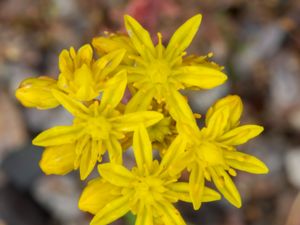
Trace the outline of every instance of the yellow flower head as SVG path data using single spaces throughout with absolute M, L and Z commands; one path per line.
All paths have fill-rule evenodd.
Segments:
M 254 125 L 245 125 L 239 126 L 242 109 L 242 102 L 238 96 L 227 96 L 214 104 L 208 111 L 206 117 L 206 126 L 200 130 L 193 130 L 195 126 L 187 134 L 190 140 L 192 136 L 190 132 L 194 133 L 194 137 L 187 148 L 187 151 L 176 161 L 180 164 L 184 161 L 191 172 L 190 176 L 191 192 L 191 196 L 193 200 L 194 208 L 199 208 L 201 203 L 199 196 L 203 190 L 204 184 L 204 179 L 212 180 L 218 189 L 228 201 L 237 207 L 241 207 L 241 198 L 234 184 L 229 175 L 236 176 L 236 169 L 252 173 L 261 174 L 267 173 L 268 169 L 265 164 L 253 156 L 240 152 L 236 148 L 236 146 L 243 144 L 260 134 L 263 130 L 262 126 Z M 182 125 L 186 127 L 188 125 Z
M 59 57 L 59 67 L 61 72 L 58 79 L 58 84 L 59 88 L 67 93 L 71 96 L 79 100 L 84 101 L 88 101 L 93 99 L 97 97 L 104 84 L 103 83 L 108 76 L 113 72 L 117 72 L 115 70 L 123 58 L 126 50 L 117 50 L 110 53 L 95 61 L 93 58 L 93 51 L 90 45 L 84 45 L 79 49 L 77 54 L 73 47 L 69 49 L 71 51 L 63 50 Z
M 52 94 L 52 89 L 61 90 L 73 98 L 82 101 L 89 101 L 99 96 L 101 91 L 105 88 L 106 82 L 111 78 L 120 70 L 118 66 L 124 57 L 126 50 L 120 49 L 113 51 L 97 60 L 93 59 L 93 50 L 89 44 L 83 46 L 76 52 L 72 46 L 69 51 L 65 50 L 62 51 L 59 57 L 59 63 L 60 75 L 59 73 L 58 81 L 49 77 L 43 76 L 35 78 L 29 78 L 23 81 L 20 86 L 16 91 L 16 97 L 25 107 L 35 107 L 39 109 L 45 109 L 54 108 L 60 104 Z
M 74 148 L 67 148 L 74 153 L 69 154 L 69 158 L 75 159 L 72 164 L 68 163 L 74 169 L 80 168 L 80 173 L 81 179 L 85 179 L 90 173 L 94 167 L 97 161 L 101 162 L 101 156 L 108 150 L 111 162 L 122 163 L 122 148 L 119 139 L 123 139 L 126 132 L 132 132 L 136 126 L 142 123 L 147 127 L 152 125 L 162 119 L 162 114 L 150 111 L 146 112 L 139 112 L 122 115 L 116 108 L 123 96 L 127 82 L 125 71 L 121 71 L 107 82 L 107 87 L 104 91 L 100 103 L 97 99 L 87 106 L 65 94 L 58 91 L 52 91 L 54 96 L 61 105 L 63 105 L 75 118 L 72 126 L 58 126 L 45 131 L 40 134 L 33 140 L 33 144 L 40 146 L 47 147 L 53 147 L 58 153 L 49 154 L 44 156 L 41 162 L 41 166 L 47 174 L 54 173 L 65 173 L 64 170 L 52 170 L 52 162 L 61 158 L 60 154 L 66 154 L 66 150 L 59 150 L 66 148 L 66 144 L 73 144 Z M 52 151 L 48 149 L 45 151 L 49 152 Z M 65 160 L 65 162 L 70 162 L 70 160 Z
M 170 224 L 175 225 L 184 225 L 185 223 L 180 214 L 172 204 L 180 200 L 188 202 L 191 201 L 189 193 L 188 183 L 178 181 L 178 176 L 170 176 L 168 170 L 173 162 L 173 153 L 176 152 L 178 147 L 183 149 L 184 145 L 181 141 L 181 137 L 179 135 L 170 146 L 166 155 L 160 164 L 153 160 L 151 143 L 146 130 L 144 126 L 140 126 L 134 134 L 133 141 L 133 149 L 137 165 L 131 171 L 123 166 L 112 163 L 103 164 L 98 167 L 101 177 L 90 182 L 84 191 L 79 201 L 79 207 L 81 210 L 88 211 L 96 215 L 91 222 L 91 225 L 106 225 L 121 217 L 129 211 L 136 215 L 136 225 Z M 204 188 L 202 195 L 200 197 L 203 202 L 218 200 L 220 197 L 216 192 L 208 188 Z

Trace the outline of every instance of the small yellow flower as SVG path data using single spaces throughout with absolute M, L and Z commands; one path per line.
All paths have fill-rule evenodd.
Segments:
M 257 174 L 263 174 L 269 172 L 265 164 L 255 157 L 238 151 L 235 146 L 243 144 L 260 134 L 263 130 L 263 127 L 256 125 L 245 125 L 239 126 L 243 106 L 239 96 L 228 96 L 215 103 L 208 111 L 206 117 L 206 126 L 200 130 L 189 129 L 187 124 L 181 124 L 181 132 L 186 133 L 188 139 L 192 140 L 187 149 L 176 161 L 179 165 L 185 163 L 187 167 L 191 172 L 189 180 L 191 196 L 195 210 L 199 208 L 201 204 L 201 196 L 204 186 L 204 180 L 213 181 L 217 188 L 231 204 L 237 207 L 241 207 L 241 198 L 239 193 L 229 175 L 236 176 L 236 169 Z M 175 169 L 184 168 L 182 165 Z
M 119 71 L 119 65 L 125 54 L 126 50 L 120 49 L 113 51 L 97 60 L 93 60 L 93 50 L 89 44 L 83 46 L 76 52 L 72 46 L 69 51 L 65 50 L 62 51 L 59 57 L 59 65 L 60 73 L 57 80 L 49 77 L 43 76 L 36 78 L 29 78 L 23 81 L 20 86 L 16 91 L 16 97 L 25 107 L 35 107 L 39 109 L 47 109 L 56 107 L 60 104 L 52 94 L 53 89 L 58 89 L 69 95 L 73 98 L 82 101 L 89 101 L 99 96 L 101 91 L 105 88 L 105 84 L 113 75 Z
M 202 63 L 196 61 L 192 64 L 184 62 L 185 51 L 193 39 L 197 31 L 201 21 L 202 15 L 196 15 L 183 24 L 174 34 L 166 48 L 162 43 L 162 36 L 158 32 L 158 44 L 154 46 L 149 34 L 138 22 L 128 15 L 125 18 L 125 25 L 132 44 L 137 54 L 129 56 L 136 62 L 133 66 L 128 66 L 128 82 L 133 84 L 138 91 L 132 98 L 127 105 L 126 112 L 130 112 L 144 110 L 151 104 L 152 99 L 162 102 L 166 102 L 171 114 L 174 119 L 178 120 L 183 117 L 192 120 L 193 116 L 191 111 L 184 97 L 177 90 L 189 88 L 209 89 L 222 84 L 227 78 L 225 74 L 218 68 Z
M 93 51 L 90 45 L 87 44 L 81 47 L 77 53 L 72 47 L 69 51 L 63 50 L 59 57 L 59 64 L 60 72 L 58 80 L 58 84 L 59 88 L 67 93 L 72 97 L 82 101 L 87 101 L 91 100 L 95 98 L 99 95 L 100 90 L 103 88 L 104 82 L 111 73 L 115 73 L 117 67 L 124 57 L 125 51 L 124 49 L 114 51 L 106 55 L 95 61 L 93 58 Z
M 79 209 L 96 214 L 90 224 L 93 225 L 106 225 L 121 217 L 130 211 L 137 216 L 135 225 L 171 224 L 174 225 L 184 225 L 185 223 L 182 217 L 173 204 L 179 200 L 190 202 L 189 187 L 188 183 L 178 181 L 178 176 L 169 176 L 168 170 L 173 162 L 173 155 L 177 150 L 177 148 L 184 148 L 179 135 L 170 146 L 167 153 L 159 165 L 158 161 L 153 161 L 151 142 L 150 141 L 145 127 L 141 126 L 134 132 L 133 143 L 133 149 L 137 165 L 130 171 L 123 166 L 111 163 L 103 164 L 98 167 L 99 172 L 102 177 L 91 181 L 85 189 L 79 201 Z M 220 197 L 217 192 L 205 187 L 200 199 L 204 202 L 218 200 Z
M 21 83 L 15 94 L 17 99 L 25 106 L 28 107 L 36 107 L 39 109 L 47 109 L 56 107 L 60 104 L 59 103 L 53 96 L 51 90 L 54 89 L 58 89 L 57 85 L 57 81 L 55 79 L 45 76 L 41 76 L 37 78 L 28 78 L 21 82 Z
M 125 71 L 121 71 L 107 82 L 107 88 L 104 89 L 100 104 L 98 100 L 93 101 L 88 107 L 67 95 L 59 91 L 52 91 L 53 95 L 59 102 L 63 106 L 75 117 L 73 125 L 69 126 L 58 126 L 45 131 L 38 135 L 33 141 L 34 145 L 46 147 L 53 147 L 62 154 L 66 154 L 68 150 L 63 150 L 66 144 L 74 144 L 73 151 L 77 154 L 72 168 L 76 169 L 80 168 L 80 173 L 81 179 L 85 179 L 90 173 L 94 167 L 97 161 L 101 162 L 101 156 L 108 150 L 111 162 L 122 163 L 122 148 L 119 140 L 124 138 L 126 132 L 132 132 L 141 122 L 147 127 L 154 124 L 163 118 L 162 114 L 153 111 L 130 113 L 123 115 L 116 109 L 122 98 L 124 93 L 127 81 Z M 55 173 L 58 171 L 51 171 L 51 167 L 47 166 L 52 164 L 51 160 L 58 160 L 56 156 L 50 154 L 44 156 L 41 162 L 41 167 L 46 169 L 46 173 Z M 43 165 L 44 161 L 48 165 Z M 70 154 L 71 157 L 75 154 Z

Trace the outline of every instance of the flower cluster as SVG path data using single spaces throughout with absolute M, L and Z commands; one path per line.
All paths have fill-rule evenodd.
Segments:
M 74 116 L 72 125 L 56 126 L 41 133 L 33 140 L 33 144 L 45 148 L 40 164 L 41 169 L 47 174 L 65 175 L 73 170 L 79 170 L 81 180 L 86 179 L 97 165 L 100 177 L 90 181 L 84 190 L 79 201 L 79 209 L 95 214 L 91 224 L 96 225 L 108 224 L 121 217 L 130 211 L 136 216 L 136 225 L 184 225 L 184 221 L 174 205 L 179 200 L 192 203 L 195 210 L 199 209 L 203 202 L 219 200 L 222 194 L 230 203 L 237 207 L 241 206 L 240 195 L 231 178 L 236 175 L 236 169 L 258 174 L 268 173 L 268 169 L 263 162 L 253 156 L 240 152 L 236 147 L 259 135 L 264 128 L 257 125 L 239 125 L 243 107 L 239 96 L 231 95 L 218 100 L 206 113 L 204 127 L 199 127 L 196 120 L 202 117 L 191 110 L 187 98 L 179 91 L 186 89 L 200 90 L 213 88 L 226 82 L 227 76 L 222 72 L 223 68 L 209 60 L 210 55 L 205 56 L 187 55 L 185 51 L 197 33 L 202 18 L 199 14 L 185 22 L 174 34 L 166 46 L 162 42 L 162 35 L 158 32 L 156 46 L 148 33 L 134 18 L 125 15 L 125 23 L 127 34 L 109 34 L 93 39 L 92 45 L 86 44 L 77 51 L 73 48 L 62 51 L 59 57 L 59 74 L 57 79 L 45 76 L 25 79 L 15 93 L 17 98 L 25 107 L 34 107 L 43 110 L 61 106 Z M 123 163 L 123 153 L 132 147 L 136 164 L 133 168 L 126 168 Z M 217 191 L 205 186 L 206 182 L 213 182 Z M 102 163 L 102 157 L 107 151 L 109 162 Z M 152 158 L 155 150 L 159 151 L 159 159 Z M 189 174 L 187 179 L 183 174 Z

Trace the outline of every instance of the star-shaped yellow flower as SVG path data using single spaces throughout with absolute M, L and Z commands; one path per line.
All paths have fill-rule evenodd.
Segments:
M 40 134 L 33 140 L 33 144 L 45 147 L 50 147 L 51 150 L 47 149 L 47 153 L 43 158 L 41 162 L 42 169 L 47 173 L 64 173 L 69 171 L 72 165 L 69 160 L 63 160 L 67 164 L 58 168 L 62 170 L 53 170 L 53 165 L 59 161 L 62 162 L 64 157 L 58 152 L 52 154 L 48 152 L 59 151 L 63 154 L 68 154 L 69 159 L 75 158 L 73 166 L 74 170 L 80 168 L 80 173 L 81 179 L 85 179 L 90 173 L 94 167 L 97 161 L 101 161 L 101 157 L 107 149 L 111 161 L 117 163 L 122 163 L 122 148 L 119 140 L 124 138 L 126 132 L 131 132 L 141 123 L 147 127 L 154 124 L 163 118 L 162 114 L 153 111 L 130 113 L 123 115 L 116 109 L 122 98 L 127 84 L 126 71 L 122 70 L 107 82 L 102 95 L 101 101 L 95 100 L 87 106 L 67 95 L 57 90 L 52 91 L 53 95 L 61 105 L 71 113 L 75 118 L 72 126 L 58 126 L 45 131 Z M 70 143 L 74 148 L 70 148 Z M 71 153 L 67 152 L 74 151 Z
M 198 14 L 184 23 L 174 34 L 166 47 L 162 43 L 162 36 L 158 32 L 158 45 L 154 45 L 148 32 L 133 18 L 127 15 L 125 17 L 125 25 L 129 38 L 123 35 L 119 35 L 115 34 L 108 37 L 101 37 L 93 39 L 93 45 L 101 54 L 106 53 L 119 48 L 123 48 L 127 50 L 126 56 L 124 57 L 124 61 L 127 65 L 128 75 L 128 83 L 133 85 L 137 90 L 127 105 L 126 112 L 132 112 L 147 109 L 153 99 L 159 102 L 166 102 L 171 114 L 174 119 L 179 120 L 182 118 L 193 119 L 193 115 L 184 97 L 177 91 L 184 89 L 209 89 L 215 87 L 224 83 L 227 77 L 222 71 L 222 68 L 213 63 L 207 61 L 202 57 L 189 56 L 185 57 L 186 53 L 185 51 L 192 41 L 199 28 L 202 16 Z
M 180 200 L 190 202 L 189 187 L 188 183 L 178 181 L 178 175 L 173 176 L 169 176 L 168 170 L 173 162 L 173 153 L 177 151 L 177 148 L 183 148 L 185 147 L 179 135 L 170 146 L 165 156 L 159 165 L 158 161 L 153 161 L 151 142 L 144 126 L 140 126 L 134 134 L 133 141 L 133 149 L 137 165 L 131 171 L 121 165 L 111 163 L 99 165 L 98 169 L 101 177 L 90 182 L 84 191 L 79 201 L 79 209 L 90 212 L 95 215 L 90 225 L 106 225 L 121 217 L 130 211 L 136 215 L 136 225 L 173 224 L 171 225 L 186 225 L 180 214 L 172 204 Z M 204 188 L 202 195 L 200 197 L 202 202 L 218 200 L 220 197 L 216 192 L 208 188 Z
M 195 130 L 195 125 L 191 130 L 188 124 L 181 124 L 181 133 L 185 133 L 187 139 L 191 140 L 185 152 L 181 152 L 181 157 L 177 157 L 175 166 L 177 162 L 177 168 L 172 168 L 176 171 L 182 169 L 186 166 L 191 173 L 189 178 L 191 197 L 193 201 L 194 208 L 198 209 L 202 203 L 199 197 L 203 191 L 205 180 L 213 181 L 217 188 L 231 204 L 237 207 L 241 207 L 241 197 L 230 176 L 236 176 L 236 169 L 257 174 L 263 174 L 269 172 L 265 164 L 255 157 L 238 151 L 235 146 L 243 144 L 260 134 L 263 130 L 263 127 L 256 125 L 239 125 L 243 106 L 239 96 L 228 96 L 215 103 L 208 111 L 206 117 L 206 126 L 200 130 Z

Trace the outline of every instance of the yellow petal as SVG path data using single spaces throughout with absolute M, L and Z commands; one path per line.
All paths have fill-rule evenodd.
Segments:
M 191 202 L 191 200 L 189 188 L 189 184 L 186 182 L 174 182 L 176 183 L 172 183 L 167 186 L 170 191 L 171 191 L 171 195 L 172 195 L 176 198 L 177 198 L 182 201 L 189 202 Z
M 186 224 L 181 216 L 179 211 L 171 204 L 169 202 L 165 202 L 157 202 L 157 204 L 155 204 L 155 206 L 161 215 L 163 220 L 164 224 L 181 225 L 186 225 Z
M 62 72 L 68 71 L 72 71 L 73 67 L 73 62 L 72 58 L 71 58 L 68 50 L 64 49 L 64 51 L 63 49 L 59 56 L 59 70 Z
M 202 202 L 209 202 L 219 200 L 221 199 L 221 195 L 217 192 L 212 189 L 205 187 L 203 193 L 202 198 Z
M 230 117 L 228 119 L 228 130 L 233 128 L 239 125 L 239 121 L 243 110 L 243 105 L 241 100 L 239 96 L 235 95 L 229 95 L 219 100 L 211 107 L 209 109 L 207 112 L 206 117 L 206 124 L 208 124 L 211 117 L 215 112 L 222 108 L 226 107 L 228 108 Z
M 135 225 L 153 225 L 153 213 L 150 205 L 144 205 L 146 206 L 140 208 L 137 214 L 137 215 L 135 223 Z
M 21 82 L 21 83 L 15 94 L 17 99 L 25 106 L 28 107 L 35 107 L 39 109 L 46 109 L 58 107 L 59 103 L 53 96 L 51 90 L 53 89 L 57 89 L 57 81 L 49 77 L 43 76 L 36 78 L 28 78 Z
M 232 152 L 231 151 L 229 152 L 225 152 L 225 155 L 226 161 L 230 167 L 232 167 L 239 170 L 245 171 L 250 173 L 259 174 L 265 174 L 269 172 L 268 167 L 261 161 L 255 157 L 247 154 L 236 151 Z
M 112 163 L 106 163 L 98 166 L 98 170 L 101 176 L 110 183 L 120 187 L 129 186 L 132 182 L 134 178 L 134 177 L 131 172 L 121 165 L 116 164 Z
M 114 137 L 110 137 L 109 139 L 105 141 L 105 144 L 107 148 L 109 155 L 110 162 L 116 163 L 118 164 L 122 164 L 123 160 L 122 159 L 122 147 L 119 141 Z
M 133 44 L 138 52 L 143 56 L 145 56 L 145 51 L 149 51 L 152 55 L 153 57 L 155 50 L 153 43 L 149 34 L 135 19 L 128 15 L 125 15 L 124 18 L 125 22 L 125 26 L 129 36 L 130 36 L 131 39 Z
M 103 56 L 99 59 L 97 60 L 93 66 L 93 67 L 95 71 L 95 79 L 97 82 L 101 82 L 102 81 L 111 73 L 116 70 L 119 65 L 122 61 L 126 52 L 127 51 L 123 49 L 119 49 L 114 51 L 113 51 Z
M 196 163 L 195 163 L 192 168 L 191 173 L 189 179 L 189 187 L 191 198 L 193 205 L 194 210 L 198 210 L 201 206 L 202 198 L 204 190 L 204 185 L 205 181 L 203 172 L 200 166 Z
M 175 57 L 179 55 L 189 46 L 196 34 L 199 28 L 202 19 L 202 15 L 198 14 L 188 20 L 181 26 L 179 27 L 173 35 L 166 49 L 166 54 Z
M 143 111 L 147 110 L 153 98 L 155 93 L 155 89 L 151 88 L 153 89 L 140 90 L 133 96 L 127 104 L 126 106 L 125 113 L 130 113 L 138 111 Z M 130 80 L 130 77 L 129 78 Z
M 165 154 L 164 154 L 161 162 L 160 165 L 161 170 L 165 172 L 168 172 L 168 170 L 172 170 L 174 168 L 178 168 L 178 166 L 175 162 L 176 160 L 181 161 L 181 159 L 179 159 L 185 151 L 187 143 L 181 135 L 177 135 L 177 137 L 173 140 Z
M 52 174 L 63 175 L 67 174 L 68 173 L 74 169 L 74 162 L 76 157 L 75 150 L 75 146 L 72 144 L 65 144 L 67 145 L 62 145 L 50 147 L 46 148 L 43 153 L 41 160 L 39 164 L 43 172 L 48 175 Z
M 74 87 L 70 93 L 71 94 L 77 99 L 81 101 L 87 101 L 91 100 L 99 95 L 99 91 L 96 87 L 96 83 L 93 77 L 93 74 L 89 65 L 83 64 L 80 68 L 76 69 L 74 73 L 74 77 L 71 81 Z M 63 74 L 59 75 L 63 77 Z
M 203 136 L 207 138 L 210 140 L 214 140 L 218 138 L 223 135 L 225 131 L 228 124 L 228 119 L 230 116 L 228 107 L 224 107 L 224 108 L 219 109 L 213 113 L 213 114 L 208 121 L 207 127 L 202 129 L 201 132 L 205 135 Z
M 210 89 L 218 86 L 222 84 L 227 80 L 227 76 L 222 72 L 218 70 L 213 68 L 207 67 L 200 65 L 196 65 L 198 66 L 187 66 L 181 67 L 177 70 L 178 74 L 178 75 L 174 76 L 175 79 L 183 83 L 188 87 L 196 87 L 202 89 Z
M 107 81 L 106 86 L 105 84 L 106 88 L 105 88 L 101 99 L 100 110 L 106 109 L 104 108 L 108 107 L 115 108 L 120 102 L 123 97 L 127 83 L 127 74 L 125 70 L 121 70 L 123 71 L 118 72 L 114 77 Z
M 85 115 L 89 113 L 89 112 L 88 108 L 78 101 L 75 100 L 69 96 L 59 91 L 53 90 L 52 92 L 54 97 L 62 104 L 65 109 L 69 111 L 72 115 L 77 116 L 82 118 L 86 118 L 86 116 Z
M 211 168 L 208 168 L 213 181 L 217 188 L 231 204 L 238 208 L 242 207 L 241 206 L 241 198 L 239 193 L 235 185 L 232 180 L 226 172 L 221 168 L 215 168 L 209 167 Z
M 127 35 L 119 34 L 111 34 L 108 36 L 102 36 L 94 38 L 93 37 L 92 44 L 93 46 L 96 50 L 99 55 L 104 55 L 113 51 L 121 49 L 126 49 L 128 53 L 129 52 L 134 52 L 134 47 L 133 47 L 129 37 Z
M 120 191 L 121 191 L 119 188 L 112 184 L 106 181 L 101 178 L 97 178 L 89 182 L 85 189 L 83 191 L 80 197 L 78 205 L 80 210 L 89 212 L 93 214 L 95 214 L 100 210 L 104 208 L 107 204 L 113 201 L 121 195 Z
M 35 138 L 32 140 L 33 145 L 42 146 L 53 146 L 65 144 L 74 143 L 80 135 L 82 130 L 82 127 L 78 126 L 58 126 L 49 129 L 41 133 Z
M 80 166 L 80 176 L 81 180 L 83 180 L 87 178 L 94 168 L 98 158 L 98 151 L 96 141 L 88 140 L 84 146 L 81 153 Z
M 183 121 L 186 123 L 194 123 L 195 119 L 193 115 L 193 113 L 187 101 L 178 91 L 173 88 L 170 87 L 169 90 L 170 92 L 166 94 L 166 102 L 169 109 L 169 111 L 173 119 L 174 118 L 177 122 L 181 121 Z
M 133 149 L 135 158 L 138 168 L 143 169 L 145 165 L 147 168 L 151 168 L 152 162 L 152 146 L 146 128 L 143 126 L 139 126 L 138 129 L 135 130 L 133 137 Z
M 82 62 L 86 63 L 87 65 L 92 61 L 93 55 L 93 50 L 90 44 L 86 44 L 79 48 L 79 49 L 77 53 L 77 56 L 81 61 Z
M 153 111 L 144 111 L 142 112 L 130 113 L 111 119 L 110 121 L 113 125 L 114 128 L 119 130 L 128 132 L 129 131 L 134 131 L 138 126 L 142 124 L 146 127 L 152 126 L 163 118 L 163 114 Z
M 222 142 L 222 144 L 229 145 L 240 145 L 245 143 L 249 140 L 257 136 L 263 131 L 263 127 L 262 126 L 254 125 L 245 125 L 241 126 L 231 130 L 223 135 L 219 138 L 218 139 L 219 142 Z
M 91 225 L 105 225 L 109 224 L 114 221 L 126 214 L 130 209 L 129 205 L 130 201 L 130 195 L 126 195 L 115 199 L 107 204 L 105 207 L 100 210 L 92 220 L 90 224 Z

